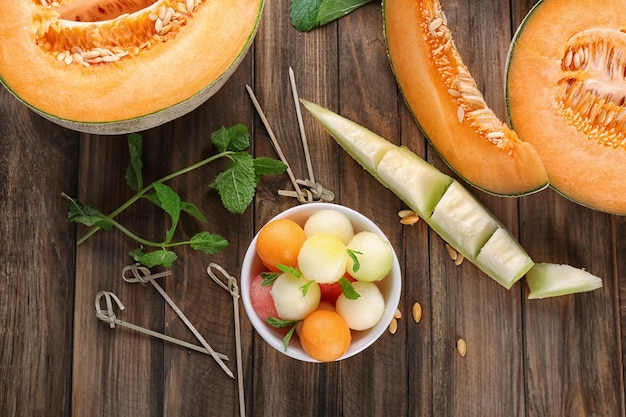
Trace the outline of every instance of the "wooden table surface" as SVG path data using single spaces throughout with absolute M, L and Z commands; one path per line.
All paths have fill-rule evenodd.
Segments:
M 446 253 L 443 242 L 421 222 L 412 227 L 400 225 L 396 214 L 403 203 L 363 171 L 305 112 L 304 117 L 316 179 L 337 194 L 335 202 L 361 211 L 381 225 L 401 259 L 404 283 L 399 308 L 403 314 L 396 334 L 386 332 L 376 344 L 349 360 L 327 364 L 300 363 L 264 344 L 243 312 L 241 319 L 246 414 L 256 416 L 465 416 L 612 417 L 625 415 L 623 334 L 626 321 L 626 220 L 576 205 L 549 189 L 520 199 L 496 197 L 472 190 L 515 233 L 534 260 L 572 264 L 604 278 L 604 287 L 596 292 L 543 300 L 527 300 L 528 290 L 522 280 L 508 292 L 468 263 L 455 266 Z M 76 133 L 39 118 L 2 88 L 0 92 L 0 233 L 3 238 L 0 280 L 0 406 L 1 416 L 239 416 L 237 381 L 226 376 L 210 357 L 119 327 L 111 329 L 94 316 L 94 299 L 98 290 L 114 291 L 127 307 L 117 318 L 191 342 L 194 337 L 153 288 L 122 282 L 121 273 L 135 244 L 119 232 L 100 232 L 78 247 L 75 239 L 85 231 L 68 221 L 63 192 L 108 213 L 132 195 L 123 178 L 128 156 L 125 136 L 108 137 Z M 399 144 L 404 144 L 446 172 L 451 173 L 421 135 L 398 92 L 386 54 L 380 3 L 375 2 L 334 23 L 306 34 L 290 26 L 288 1 L 267 1 L 256 41 L 242 65 L 221 91 L 195 111 L 168 124 L 144 132 L 144 178 L 154 180 L 216 152 L 208 140 L 212 131 L 241 122 L 251 129 L 254 155 L 277 157 L 244 87 L 248 83 L 254 90 L 297 177 L 307 177 L 289 83 L 288 67 L 294 70 L 300 96 L 335 110 Z M 210 216 L 205 228 L 228 239 L 231 244 L 217 256 L 183 249 L 163 287 L 215 349 L 227 353 L 235 370 L 235 348 L 232 297 L 207 278 L 206 266 L 213 261 L 238 277 L 245 249 L 262 224 L 297 201 L 277 195 L 277 189 L 291 189 L 287 175 L 263 178 L 252 206 L 241 215 L 228 214 L 208 186 L 220 168 L 216 164 L 173 181 L 169 184 Z M 503 77 L 505 61 L 511 35 L 533 2 L 489 0 L 443 2 L 456 44 L 491 107 L 504 118 Z M 168 224 L 162 213 L 140 203 L 122 215 L 119 221 L 146 236 L 161 236 Z M 196 233 L 201 224 L 185 216 L 177 233 L 183 238 Z M 423 320 L 416 324 L 409 313 L 416 300 L 424 307 Z M 467 356 L 459 356 L 454 345 L 459 337 L 467 341 Z

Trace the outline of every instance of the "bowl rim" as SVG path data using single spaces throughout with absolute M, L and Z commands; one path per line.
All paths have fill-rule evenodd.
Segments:
M 256 252 L 257 231 L 246 251 L 242 264 L 240 278 L 240 292 L 245 312 L 257 333 L 261 336 L 263 340 L 276 350 L 291 358 L 307 362 L 320 362 L 305 353 L 296 337 L 291 340 L 286 350 L 284 347 L 282 337 L 278 330 L 274 331 L 258 317 L 252 305 L 249 293 L 250 281 L 255 274 L 252 270 L 256 268 L 260 274 L 264 269 Z M 379 322 L 372 328 L 362 331 L 352 331 L 353 339 L 346 353 L 335 361 L 344 360 L 361 352 L 373 344 L 387 329 L 399 305 L 402 286 L 402 278 L 400 264 L 394 247 L 391 244 L 393 257 L 392 271 L 382 280 L 375 283 L 381 288 L 385 302 L 384 312 Z M 302 225 L 307 218 L 314 212 L 324 209 L 330 209 L 339 211 L 345 214 L 350 218 L 356 233 L 366 230 L 376 233 L 392 244 L 379 226 L 366 216 L 352 208 L 336 203 L 315 202 L 294 206 L 283 211 L 271 218 L 267 222 L 282 218 L 289 218 Z

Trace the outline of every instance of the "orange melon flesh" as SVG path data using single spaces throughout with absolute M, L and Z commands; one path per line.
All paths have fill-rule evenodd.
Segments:
M 626 214 L 626 127 L 626 116 L 624 75 L 626 47 L 626 35 L 623 31 L 626 27 L 625 1 L 612 1 L 580 0 L 575 2 L 559 0 L 544 0 L 536 5 L 522 23 L 511 45 L 506 79 L 507 107 L 512 125 L 522 139 L 533 144 L 543 161 L 552 187 L 573 201 L 597 210 L 618 214 Z M 575 51 L 579 55 L 575 65 L 573 56 Z
M 520 141 L 516 134 L 497 118 L 487 105 L 455 47 L 439 2 L 430 0 L 384 0 L 383 7 L 386 40 L 391 66 L 404 99 L 423 132 L 437 151 L 452 169 L 474 186 L 488 192 L 499 195 L 516 196 L 531 193 L 545 188 L 548 183 L 547 174 L 537 153 L 530 144 Z
M 2 6 L 3 23 L 0 27 L 0 80 L 12 93 L 38 113 L 62 125 L 78 130 L 103 134 L 124 133 L 141 130 L 167 122 L 194 109 L 216 92 L 226 81 L 243 58 L 256 32 L 263 6 L 263 0 L 215 0 L 196 2 L 196 9 L 192 17 L 185 16 L 184 24 L 160 40 L 151 39 L 154 23 L 145 18 L 147 13 L 158 13 L 159 6 L 178 7 L 176 0 L 160 0 L 152 5 L 152 11 L 137 11 L 119 19 L 115 30 L 106 30 L 114 21 L 83 23 L 61 19 L 55 7 L 45 7 L 37 1 L 17 0 Z M 68 64 L 58 59 L 58 53 L 73 43 L 82 46 L 103 46 L 128 43 L 136 35 L 136 44 L 150 40 L 150 46 L 131 50 L 129 55 L 115 62 L 103 63 L 86 67 L 76 63 Z M 61 1 L 59 7 L 64 16 L 71 15 L 72 1 Z M 75 26 L 89 27 L 65 40 L 65 33 Z M 66 27 L 61 35 L 54 36 L 54 27 Z M 141 19 L 134 17 L 143 14 Z

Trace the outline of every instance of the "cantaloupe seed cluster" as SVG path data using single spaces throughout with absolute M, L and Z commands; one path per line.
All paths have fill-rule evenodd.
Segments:
M 160 0 L 153 3 L 149 1 L 120 2 L 114 1 L 100 5 L 98 9 L 70 2 L 66 3 L 46 0 L 41 0 L 42 10 L 39 16 L 39 29 L 36 35 L 37 44 L 65 65 L 78 64 L 87 67 L 97 64 L 104 64 L 114 62 L 137 55 L 155 45 L 172 39 L 193 15 L 202 4 L 201 0 Z

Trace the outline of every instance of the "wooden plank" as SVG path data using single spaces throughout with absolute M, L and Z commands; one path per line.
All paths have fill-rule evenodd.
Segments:
M 229 241 L 229 246 L 217 255 L 206 255 L 186 247 L 177 250 L 180 257 L 174 266 L 172 279 L 167 282 L 167 291 L 210 345 L 217 351 L 227 354 L 231 360 L 225 364 L 237 376 L 233 304 L 233 297 L 212 281 L 206 271 L 210 263 L 218 264 L 238 280 L 243 256 L 252 236 L 253 205 L 242 215 L 229 213 L 223 206 L 215 190 L 209 189 L 210 185 L 228 162 L 223 160 L 172 181 L 170 185 L 180 193 L 181 197 L 196 204 L 208 218 L 207 225 L 188 217 L 182 218 L 177 235 L 182 241 L 201 231 L 219 234 Z M 190 354 L 184 349 L 168 346 L 165 351 L 165 415 L 239 416 L 238 382 L 230 377 L 207 355 Z M 245 86 L 253 81 L 253 54 L 251 50 L 243 63 L 219 93 L 198 109 L 175 123 L 165 127 L 171 137 L 168 167 L 185 167 L 217 152 L 215 147 L 209 144 L 210 133 L 242 122 L 253 133 L 253 113 Z M 250 387 L 252 375 L 248 353 L 252 340 L 252 329 L 239 299 L 244 359 L 244 382 Z M 166 309 L 166 333 L 186 341 L 190 336 L 189 330 L 171 310 Z M 247 409 L 252 407 L 254 398 L 247 398 Z
M 339 113 L 375 131 L 380 135 L 394 140 L 397 136 L 397 127 L 392 121 L 396 120 L 397 106 L 396 86 L 386 53 L 380 4 L 372 3 L 340 21 L 338 25 L 339 35 L 338 68 L 339 80 L 338 91 Z M 342 365 L 343 393 L 343 415 L 375 416 L 388 415 L 406 415 L 408 411 L 406 402 L 399 399 L 406 398 L 409 385 L 408 376 L 406 341 L 409 314 L 403 301 L 398 307 L 405 313 L 405 318 L 399 320 L 399 328 L 396 334 L 385 332 L 375 344 Z M 402 205 L 399 199 L 363 170 L 347 153 L 341 151 L 341 157 L 334 169 L 341 174 L 340 202 L 365 214 L 383 230 L 396 250 L 404 270 L 405 253 L 401 250 L 403 241 L 403 228 L 397 215 Z M 405 274 L 404 280 L 412 279 Z
M 0 331 L 0 414 L 6 417 L 29 415 L 68 415 L 70 409 L 71 377 L 72 334 L 74 250 L 72 225 L 66 221 L 66 207 L 61 196 L 62 192 L 73 193 L 76 189 L 75 171 L 78 135 L 55 125 L 34 114 L 18 101 L 4 88 L 0 88 L 0 211 L 2 215 L 0 234 L 3 238 L 0 290 L 0 315 L 2 319 Z
M 456 267 L 447 254 L 442 240 L 431 231 L 430 260 L 430 304 L 429 313 L 432 360 L 431 365 L 432 415 L 524 415 L 522 360 L 522 347 L 520 291 L 519 284 L 508 291 L 489 278 L 468 262 Z M 442 6 L 446 14 L 455 44 L 491 108 L 500 118 L 505 116 L 502 77 L 511 30 L 508 24 L 509 9 L 506 3 L 485 1 L 476 3 L 444 2 Z M 490 196 L 478 190 L 458 179 L 491 210 L 513 233 L 517 234 L 517 200 Z M 426 151 L 429 161 L 449 174 L 454 175 L 429 146 Z M 456 344 L 462 338 L 467 344 L 467 353 L 464 358 L 457 353 Z M 498 397 L 485 394 L 489 392 L 498 392 Z
M 275 133 L 296 178 L 304 178 L 308 176 L 289 83 L 288 67 L 293 68 L 300 97 L 317 102 L 324 102 L 328 91 L 334 91 L 338 82 L 333 71 L 336 66 L 336 37 L 332 29 L 300 33 L 290 25 L 288 2 L 267 2 L 262 24 L 256 39 L 255 60 L 255 92 Z M 337 363 L 322 365 L 298 362 L 270 347 L 255 333 L 252 352 L 253 374 L 253 384 L 251 396 L 255 400 L 250 411 L 251 415 L 341 415 L 341 386 L 336 374 L 341 367 Z M 296 200 L 286 197 L 277 197 L 277 189 L 294 190 L 287 175 L 263 181 L 256 203 L 255 231 L 276 214 L 287 208 L 299 204 Z M 318 168 L 336 159 L 327 146 L 309 143 L 316 150 L 311 154 L 316 179 L 334 192 L 339 179 Z M 277 157 L 270 144 L 268 135 L 263 125 L 257 122 L 255 148 L 257 155 Z M 311 143 L 321 128 L 311 128 L 313 122 L 307 117 L 307 134 Z M 279 45 L 290 45 L 286 49 Z
M 141 416 L 162 416 L 163 342 L 123 327 L 113 329 L 96 318 L 93 307 L 98 291 L 111 291 L 120 298 L 126 309 L 115 314 L 121 320 L 163 333 L 164 327 L 164 303 L 153 288 L 123 282 L 122 269 L 133 262 L 127 253 L 137 247 L 134 241 L 115 229 L 111 231 L 100 231 L 78 247 L 76 258 L 76 285 L 73 378 L 72 416 L 88 416 L 114 414 Z M 124 176 L 128 160 L 126 136 L 106 136 L 86 135 L 81 139 L 78 199 L 104 213 L 110 213 L 134 194 L 126 184 Z M 163 228 L 163 216 L 149 203 L 140 201 L 115 219 L 139 235 L 154 240 L 161 239 Z M 160 164 L 154 162 L 163 160 L 168 140 L 157 128 L 143 133 L 143 178 L 148 182 L 165 175 Z M 79 237 L 87 229 L 79 227 Z

